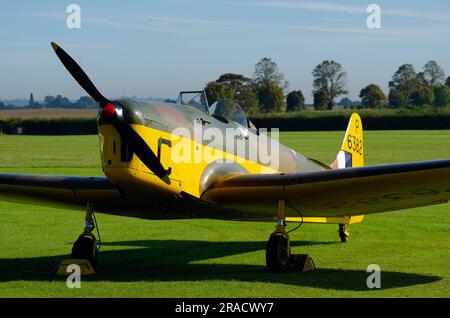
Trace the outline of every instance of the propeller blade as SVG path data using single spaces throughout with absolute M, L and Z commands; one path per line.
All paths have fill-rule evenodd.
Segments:
M 132 150 L 143 163 L 156 175 L 161 179 L 170 174 L 171 169 L 165 170 L 159 159 L 152 150 L 142 138 L 124 119 L 122 110 L 118 113 L 114 105 L 100 93 L 90 79 L 76 62 L 60 47 L 55 43 L 51 41 L 51 45 L 58 57 L 69 72 L 80 85 L 96 102 L 100 103 L 102 110 L 107 111 L 109 119 L 114 127 L 132 149 Z
M 105 103 L 109 101 L 100 93 L 92 82 L 86 74 L 76 62 L 60 47 L 55 43 L 51 41 L 51 45 L 56 54 L 61 61 L 65 67 L 73 77 L 79 84 L 96 102 L 101 103 Z
M 159 159 L 152 150 L 137 132 L 127 123 L 117 118 L 113 125 L 115 128 L 124 139 L 128 143 L 132 150 L 143 163 L 157 176 L 161 179 L 170 174 L 170 168 L 167 170 L 163 167 Z

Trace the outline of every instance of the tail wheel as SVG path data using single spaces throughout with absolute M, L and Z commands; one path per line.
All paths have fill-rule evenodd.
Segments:
M 266 264 L 268 272 L 284 272 L 288 271 L 289 267 L 289 259 L 290 253 L 288 243 L 288 238 L 283 234 L 274 234 L 271 235 L 267 245 L 266 252 Z
M 342 243 L 344 243 L 348 242 L 348 237 L 345 233 L 341 233 L 343 234 L 340 234 L 340 239 Z
M 96 240 L 93 235 L 81 235 L 74 244 L 72 248 L 72 259 L 88 259 L 94 267 L 96 265 L 98 256 L 98 252 Z
M 342 243 L 344 243 L 348 242 L 349 234 L 350 234 L 349 232 L 348 225 L 344 224 L 339 224 L 339 235 Z

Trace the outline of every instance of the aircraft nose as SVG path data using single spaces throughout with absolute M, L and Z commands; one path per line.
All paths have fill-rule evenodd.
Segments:
M 139 124 L 144 125 L 145 121 L 142 110 L 139 104 L 133 101 L 129 100 L 119 100 L 101 106 L 99 114 L 98 119 L 101 124 L 107 124 L 116 118 L 129 124 Z
M 137 103 L 133 101 L 129 100 L 123 100 L 118 102 L 118 103 L 121 107 L 123 112 L 123 117 L 125 121 L 129 124 L 139 124 L 144 125 L 145 122 L 142 109 L 140 105 Z

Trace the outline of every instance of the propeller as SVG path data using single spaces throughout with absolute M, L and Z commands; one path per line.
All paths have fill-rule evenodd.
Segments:
M 55 43 L 51 42 L 52 47 L 58 57 L 69 72 L 78 83 L 94 100 L 100 104 L 100 115 L 109 121 L 137 156 L 151 171 L 161 179 L 169 175 L 171 171 L 164 169 L 159 159 L 143 139 L 130 125 L 123 116 L 123 110 L 120 104 L 112 102 L 103 96 L 98 90 L 86 74 L 76 62 L 59 46 Z

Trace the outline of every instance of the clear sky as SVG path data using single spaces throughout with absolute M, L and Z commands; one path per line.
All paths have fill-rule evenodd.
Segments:
M 50 48 L 50 41 L 55 41 L 78 61 L 105 96 L 114 97 L 122 95 L 176 97 L 179 90 L 202 89 L 206 82 L 217 79 L 224 72 L 234 72 L 252 76 L 255 63 L 262 57 L 272 57 L 290 83 L 289 89 L 301 89 L 310 103 L 311 99 L 312 81 L 311 72 L 315 65 L 326 59 L 332 59 L 342 64 L 348 75 L 349 98 L 357 100 L 360 89 L 370 83 L 379 84 L 386 92 L 389 79 L 402 63 L 412 63 L 418 72 L 428 60 L 436 60 L 450 76 L 450 0 L 419 1 L 415 0 L 391 1 L 378 0 L 364 1 L 349 0 L 345 1 L 317 0 L 302 1 L 230 0 L 96 1 L 90 0 L 52 1 L 48 0 L 32 1 L 15 0 L 0 2 L 0 100 L 27 96 L 33 91 L 36 100 L 48 95 L 61 94 L 73 99 L 85 94 L 65 70 Z M 81 6 L 81 29 L 68 29 L 66 8 L 71 2 Z M 371 2 L 381 6 L 381 29 L 368 29 L 366 8 Z

